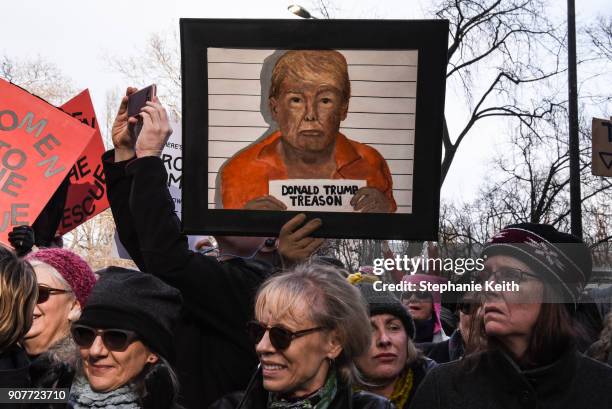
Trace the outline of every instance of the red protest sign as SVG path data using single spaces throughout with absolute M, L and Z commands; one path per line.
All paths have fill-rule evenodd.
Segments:
M 36 218 L 62 181 L 94 134 L 94 130 L 37 97 L 14 85 L 0 79 L 0 242 L 7 243 L 7 237 L 13 226 L 33 223 Z
M 101 157 L 105 150 L 102 138 L 90 95 L 87 89 L 60 107 L 63 111 L 94 129 L 94 136 L 74 164 L 69 173 L 70 181 L 62 219 L 58 228 L 58 234 L 64 234 L 110 207 L 105 193 L 105 179 Z

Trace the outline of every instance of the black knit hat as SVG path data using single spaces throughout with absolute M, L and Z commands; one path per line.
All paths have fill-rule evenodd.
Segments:
M 496 255 L 509 255 L 522 261 L 532 269 L 535 274 L 540 275 L 543 281 L 558 289 L 560 294 L 566 302 L 575 304 L 590 276 L 592 268 L 592 261 L 589 249 L 581 240 L 572 235 L 560 232 L 550 225 L 530 223 L 522 223 L 507 226 L 493 237 L 485 245 L 482 255 L 488 257 Z
M 100 277 L 88 299 L 80 318 L 77 323 L 96 328 L 114 328 L 134 331 L 139 336 L 140 340 L 154 352 L 173 362 L 174 357 L 173 338 L 173 329 L 179 317 L 182 301 L 180 292 L 176 289 L 167 285 L 153 275 L 119 267 L 109 267 L 98 272 Z
M 414 339 L 415 333 L 415 327 L 414 322 L 411 316 L 399 300 L 395 297 L 393 293 L 386 291 L 376 291 L 371 283 L 361 283 L 355 284 L 360 290 L 369 307 L 370 316 L 373 316 L 383 314 L 389 314 L 398 318 L 403 324 L 406 332 L 410 339 Z

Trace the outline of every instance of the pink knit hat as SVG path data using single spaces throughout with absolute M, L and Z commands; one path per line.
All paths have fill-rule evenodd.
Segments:
M 38 260 L 55 268 L 67 282 L 81 305 L 83 307 L 96 281 L 95 275 L 85 260 L 73 252 L 62 248 L 44 248 L 27 256 L 28 261 Z

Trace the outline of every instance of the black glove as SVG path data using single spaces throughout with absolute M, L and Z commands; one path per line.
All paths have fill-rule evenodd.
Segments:
M 11 232 L 9 232 L 8 237 L 9 242 L 13 247 L 20 258 L 28 254 L 31 250 L 33 246 L 35 241 L 35 237 L 34 232 L 31 226 L 22 225 L 20 226 L 15 226 Z

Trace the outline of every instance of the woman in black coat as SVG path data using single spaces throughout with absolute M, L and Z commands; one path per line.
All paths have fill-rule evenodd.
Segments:
M 33 312 L 38 294 L 35 274 L 28 262 L 18 259 L 16 255 L 0 245 L 0 388 L 25 388 L 31 386 L 29 372 L 29 361 L 21 344 L 32 323 L 33 317 Z M 20 406 L 8 404 L 7 408 Z
M 576 302 L 591 272 L 591 260 L 588 248 L 577 238 L 557 231 L 552 226 L 525 223 L 507 227 L 491 239 L 484 248 L 485 267 L 481 274 L 483 285 L 489 285 L 482 308 L 482 318 L 472 326 L 472 330 L 479 330 L 486 345 L 481 346 L 481 351 L 467 356 L 461 360 L 439 366 L 428 374 L 414 398 L 412 409 L 461 408 L 479 409 L 512 408 L 561 408 L 584 409 L 612 407 L 612 368 L 585 357 L 577 351 L 575 341 L 578 331 L 572 315 L 576 307 Z M 498 288 L 490 287 L 495 284 L 502 285 Z M 518 291 L 512 284 L 519 285 Z

